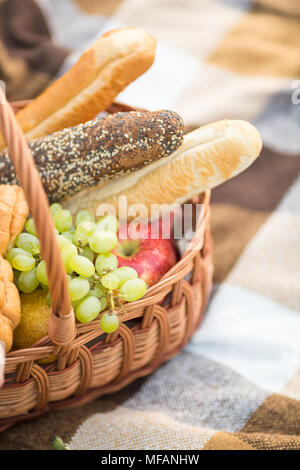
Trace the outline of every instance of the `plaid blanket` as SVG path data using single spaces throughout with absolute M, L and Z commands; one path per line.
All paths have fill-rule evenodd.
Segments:
M 30 423 L 19 425 L 1 435 L 0 449 L 46 449 L 52 436 L 59 435 L 74 449 L 300 449 L 300 202 L 300 110 L 297 78 L 300 74 L 300 6 L 298 0 L 149 0 L 145 3 L 138 0 L 40 0 L 34 5 L 32 0 L 1 0 L 0 5 L 0 78 L 13 77 L 8 92 L 10 98 L 34 96 L 51 78 L 67 69 L 86 46 L 104 31 L 123 25 L 139 26 L 154 34 L 159 39 L 157 58 L 153 68 L 120 95 L 118 100 L 151 109 L 168 108 L 178 111 L 190 128 L 221 118 L 248 119 L 257 126 L 264 140 L 263 154 L 249 170 L 213 191 L 212 226 L 215 245 L 215 287 L 204 322 L 184 351 L 149 377 L 136 382 L 121 392 L 98 400 L 77 410 L 53 413 Z M 18 9 L 19 26 L 16 30 L 13 16 Z M 29 90 L 28 77 L 33 79 Z M 12 73 L 15 66 L 20 74 Z

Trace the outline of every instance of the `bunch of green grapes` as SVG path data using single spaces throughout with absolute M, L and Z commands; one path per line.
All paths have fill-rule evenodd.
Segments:
M 78 321 L 85 323 L 92 321 L 103 311 L 109 309 L 100 317 L 100 328 L 107 333 L 111 333 L 117 329 L 119 325 L 118 317 L 115 312 L 115 304 L 123 309 L 122 303 L 135 301 L 143 297 L 147 289 L 146 283 L 138 277 L 138 273 L 131 267 L 118 267 L 118 259 L 112 252 L 117 245 L 118 220 L 113 215 L 107 215 L 96 221 L 94 217 L 89 211 L 85 210 L 78 212 L 74 227 L 71 212 L 62 208 L 61 204 L 55 203 L 50 206 L 50 210 L 54 223 L 62 258 L 68 277 L 70 298 Z M 29 218 L 25 225 L 25 231 L 18 236 L 14 247 L 8 251 L 6 257 L 14 270 L 15 282 L 21 292 L 30 293 L 40 286 L 47 292 L 47 302 L 51 306 L 51 300 L 45 262 L 42 258 L 40 250 L 40 243 L 35 228 L 33 219 Z

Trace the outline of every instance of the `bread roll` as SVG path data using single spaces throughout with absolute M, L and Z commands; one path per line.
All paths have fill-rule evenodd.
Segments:
M 92 119 L 101 111 L 106 109 L 123 89 L 142 74 L 152 65 L 155 55 L 156 41 L 151 35 L 140 29 L 134 28 L 121 28 L 106 33 L 89 48 L 72 68 L 55 82 L 30 104 L 17 113 L 17 119 L 26 135 L 27 141 L 53 133 L 58 130 L 78 124 Z M 1 138 L 0 145 L 0 150 L 6 146 Z
M 13 282 L 13 271 L 8 261 L 2 257 L 9 247 L 13 245 L 17 236 L 23 229 L 26 218 L 28 214 L 28 209 L 22 188 L 15 185 L 0 185 L 0 279 L 0 340 L 5 344 L 6 352 L 11 349 L 13 338 L 13 331 L 19 323 L 21 310 L 20 305 L 20 298 L 17 288 Z
M 142 169 L 127 176 L 121 177 L 107 183 L 103 186 L 85 191 L 76 195 L 65 202 L 65 206 L 74 213 L 83 208 L 91 208 L 95 213 L 100 203 L 111 204 L 118 215 L 119 196 L 126 196 L 128 207 L 134 204 L 144 204 L 150 217 L 152 204 L 163 204 L 171 206 L 178 204 L 182 204 L 194 196 L 207 190 L 215 187 L 243 171 L 259 156 L 262 146 L 261 138 L 257 130 L 248 122 L 237 120 L 223 120 L 202 127 L 186 135 L 183 143 L 176 152 L 166 158 L 153 163 Z
M 20 322 L 21 309 L 20 302 L 20 297 L 17 288 L 13 282 L 13 272 L 9 262 L 0 255 L 0 340 L 5 344 L 6 352 L 8 352 L 11 348 L 13 340 L 13 331 Z
M 37 139 L 29 143 L 30 148 L 50 202 L 57 201 L 98 183 L 107 181 L 111 178 L 137 170 L 154 161 L 169 155 L 179 147 L 183 140 L 184 125 L 182 119 L 176 113 L 169 111 L 157 111 L 155 112 L 129 112 L 113 114 L 101 119 L 97 119 L 74 127 L 68 128 L 45 137 Z M 0 181 L 4 183 L 17 183 L 17 178 L 8 153 L 5 149 L 0 155 Z
M 2 185 L 0 187 L 0 254 L 4 255 L 8 249 L 13 245 L 16 238 L 22 231 L 28 214 L 28 208 L 22 188 L 16 185 Z

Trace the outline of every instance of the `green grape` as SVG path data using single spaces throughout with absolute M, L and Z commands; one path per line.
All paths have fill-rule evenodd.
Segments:
M 71 213 L 67 210 L 61 209 L 56 212 L 55 211 L 54 218 L 53 218 L 55 226 L 60 233 L 62 232 L 69 231 L 72 225 L 72 217 Z
M 88 281 L 84 279 L 76 277 L 69 282 L 69 289 L 70 297 L 71 301 L 75 301 L 80 300 L 85 297 L 88 293 L 90 289 L 90 285 Z
M 88 247 L 84 247 L 81 252 L 80 254 L 88 259 L 92 262 L 94 262 L 94 254 L 90 248 Z
M 109 290 L 114 290 L 118 288 L 119 284 L 119 279 L 117 275 L 113 272 L 111 273 L 106 274 L 101 278 L 101 282 L 104 287 Z
M 49 284 L 46 270 L 46 266 L 45 261 L 41 261 L 37 266 L 36 270 L 36 274 L 37 278 L 41 284 L 46 285 L 44 286 L 49 286 Z
M 79 304 L 77 305 L 76 310 L 76 316 L 77 320 L 83 323 L 87 323 L 94 320 L 99 314 L 101 310 L 101 302 L 96 297 L 92 296 L 88 296 L 81 300 Z
M 104 254 L 99 254 L 96 259 L 95 265 L 97 273 L 101 275 L 103 272 L 108 271 L 113 271 L 117 268 L 118 264 L 118 260 L 116 256 L 112 253 L 102 253 Z
M 73 243 L 74 239 L 74 232 L 70 230 L 70 231 L 61 232 L 63 233 L 61 235 L 67 239 L 71 242 Z
M 64 265 L 66 273 L 68 274 L 72 274 L 73 272 L 73 270 L 68 263 L 65 263 Z
M 107 307 L 107 301 L 106 297 L 102 297 L 99 299 L 101 303 L 101 311 L 104 311 Z
M 106 333 L 112 333 L 118 329 L 119 325 L 119 321 L 118 317 L 115 312 L 106 312 L 101 316 L 100 321 L 100 328 Z
M 117 233 L 119 228 L 119 223 L 116 217 L 112 215 L 107 215 L 103 217 L 97 222 L 97 230 L 101 230 Z
M 91 296 L 95 297 L 100 300 L 101 306 L 101 311 L 105 310 L 107 306 L 107 301 L 106 297 L 102 296 L 101 297 L 96 289 L 92 289 L 88 292 L 88 296 Z
M 26 222 L 25 224 L 25 228 L 27 232 L 35 236 L 37 236 L 36 230 L 35 227 L 33 218 L 29 218 Z
M 18 289 L 25 293 L 30 293 L 34 291 L 38 287 L 39 283 L 39 281 L 36 276 L 36 268 L 34 268 L 30 271 L 25 272 L 21 272 L 21 273 L 18 280 Z
M 73 243 L 69 240 L 69 239 L 62 234 L 58 234 L 57 237 L 58 243 L 61 251 L 64 247 L 69 246 Z M 66 233 L 65 231 L 64 233 Z
M 86 210 L 82 210 L 78 212 L 76 216 L 75 223 L 76 227 L 81 223 L 85 221 L 95 222 L 95 219 L 92 213 Z
M 81 301 L 83 299 L 80 300 L 71 302 L 72 306 L 74 310 L 75 311 L 78 305 Z
M 14 280 L 14 284 L 17 285 L 18 285 L 18 280 L 20 276 L 21 272 L 16 270 L 13 270 Z
M 68 239 L 68 244 L 63 247 L 61 251 L 61 255 L 63 260 L 63 263 L 68 274 L 73 272 L 73 270 L 70 265 L 69 262 L 72 257 L 77 255 L 78 253 L 76 246 L 74 246 Z
M 15 248 L 15 247 L 7 251 L 6 255 L 6 259 L 8 260 L 11 265 L 13 260 L 17 255 L 30 256 L 31 256 L 28 252 L 20 248 Z
M 87 220 L 82 222 L 77 226 L 77 227 L 74 234 L 74 242 L 75 244 L 80 246 L 84 246 L 88 244 L 88 240 L 95 230 L 96 226 L 95 223 Z
M 144 280 L 140 279 L 133 279 L 126 281 L 122 286 L 120 290 L 120 291 L 123 296 L 124 300 L 129 301 L 135 301 L 140 299 L 146 293 L 147 287 L 147 286 Z
M 116 246 L 118 242 L 117 237 L 114 233 L 106 231 L 98 230 L 96 230 L 89 238 L 89 245 L 93 252 L 98 253 L 104 253 L 112 251 Z
M 14 257 L 11 264 L 13 268 L 23 272 L 31 271 L 35 266 L 35 259 L 30 255 L 29 254 L 25 255 L 19 254 Z
M 46 297 L 46 302 L 49 307 L 51 307 L 52 303 L 50 292 L 51 291 L 48 291 Z
M 106 294 L 106 290 L 104 290 L 104 288 L 99 285 L 96 285 L 94 288 L 89 291 L 89 295 L 92 295 L 98 298 L 101 298 L 105 296 Z
M 59 211 L 60 210 L 62 210 L 62 206 L 58 203 L 54 203 L 50 205 L 50 212 L 52 216 L 53 218 L 55 214 L 55 213 Z
M 43 288 L 43 291 L 47 293 L 49 290 L 49 286 L 41 283 L 41 285 L 40 283 L 42 290 Z
M 93 263 L 87 258 L 83 256 L 77 255 L 76 255 L 72 257 L 71 258 L 69 262 L 70 267 L 78 274 L 84 277 L 88 278 L 92 276 L 95 272 L 95 267 Z
M 120 287 L 127 281 L 132 279 L 136 279 L 138 278 L 138 274 L 136 270 L 130 267 L 125 266 L 117 269 L 115 272 L 119 279 L 119 287 Z
M 19 248 L 23 249 L 29 253 L 32 254 L 36 254 L 40 252 L 40 243 L 37 237 L 29 233 L 22 233 L 20 234 L 19 234 L 16 240 L 16 246 Z
M 99 297 L 98 293 L 96 289 L 92 289 L 88 292 L 88 296 L 93 296 L 99 298 Z

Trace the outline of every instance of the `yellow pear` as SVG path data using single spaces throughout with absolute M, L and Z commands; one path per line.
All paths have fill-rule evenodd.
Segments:
M 13 344 L 15 349 L 29 348 L 41 338 L 47 335 L 48 329 L 48 322 L 50 314 L 50 309 L 46 301 L 46 293 L 40 288 L 29 294 L 21 294 L 21 320 L 14 332 L 14 337 Z

